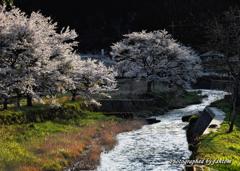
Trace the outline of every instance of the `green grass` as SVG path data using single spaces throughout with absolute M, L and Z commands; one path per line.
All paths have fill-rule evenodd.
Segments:
M 33 165 L 40 162 L 38 158 L 24 148 L 33 144 L 34 141 L 36 144 L 40 144 L 45 141 L 48 137 L 55 136 L 66 133 L 67 134 L 82 131 L 84 127 L 95 123 L 96 122 L 102 122 L 106 121 L 111 122 L 120 122 L 123 120 L 121 118 L 117 118 L 113 116 L 107 117 L 101 113 L 97 112 L 93 112 L 87 111 L 87 106 L 84 106 L 81 100 L 72 101 L 66 100 L 62 100 L 62 104 L 64 111 L 57 109 L 50 109 L 48 104 L 42 104 L 34 103 L 32 107 L 26 106 L 24 101 L 21 102 L 21 112 L 15 112 L 15 106 L 9 106 L 9 110 L 0 111 L 0 116 L 2 123 L 0 123 L 0 171 L 8 169 L 12 169 L 17 168 L 20 164 L 29 165 L 27 164 Z M 59 163 L 66 164 L 66 161 L 59 161 L 45 162 L 43 170 L 59 170 L 61 167 Z M 25 118 L 29 123 L 23 123 Z M 89 105 L 88 108 L 91 109 L 91 105 Z M 65 152 L 62 156 L 66 156 Z
M 36 158 L 32 153 L 26 150 L 25 149 L 23 145 L 18 143 L 19 142 L 14 141 L 14 136 L 7 132 L 7 133 L 2 134 L 1 132 L 0 145 L 0 169 L 1 171 L 5 169 L 3 168 L 17 168 L 17 166 L 23 162 L 27 163 L 31 163 L 36 162 L 37 159 Z M 0 130 L 3 131 L 3 130 L 4 129 Z
M 162 92 L 164 93 L 160 93 L 154 91 L 146 93 L 154 98 L 163 99 L 166 97 L 166 93 Z
M 135 116 L 138 117 L 144 117 L 142 118 L 148 117 L 154 115 L 162 115 L 170 109 L 177 108 L 183 108 L 188 105 L 192 104 L 196 104 L 201 102 L 201 98 L 198 94 L 197 92 L 190 92 L 184 91 L 184 96 L 179 96 L 177 97 L 176 98 L 174 93 L 166 92 L 157 92 L 154 91 L 146 93 L 143 95 L 148 98 L 155 98 L 157 103 L 157 106 L 150 107 L 147 109 L 141 111 L 135 112 Z
M 3 171 L 16 168 L 20 165 L 36 165 L 33 163 L 38 163 L 42 161 L 35 156 L 29 151 L 25 148 L 33 145 L 33 143 L 35 148 L 46 141 L 49 137 L 53 137 L 61 134 L 77 133 L 84 130 L 85 126 L 93 124 L 96 122 L 109 121 L 109 123 L 118 121 L 119 123 L 123 120 L 120 118 L 116 118 L 115 116 L 107 117 L 99 113 L 95 113 L 87 111 L 83 111 L 84 116 L 71 119 L 70 120 L 56 119 L 52 121 L 48 121 L 39 123 L 21 124 L 18 125 L 16 124 L 5 126 L 0 126 L 0 171 Z M 51 161 L 44 164 L 43 170 L 60 170 L 61 165 L 57 161 Z M 61 155 L 65 158 L 71 158 L 70 153 L 65 152 L 61 152 Z M 90 137 L 87 139 L 91 139 Z
M 223 102 L 221 103 L 216 104 L 214 105 L 210 105 L 213 107 L 217 107 L 221 109 L 226 113 L 228 114 L 232 111 L 230 110 L 231 108 L 230 104 Z
M 224 121 L 218 131 L 219 132 L 211 132 L 211 133 L 207 135 L 201 136 L 199 147 L 197 152 L 200 154 L 195 158 L 208 158 L 211 160 L 231 160 L 232 164 L 219 164 L 209 165 L 209 167 L 216 169 L 220 171 L 239 171 L 240 169 L 240 143 L 239 145 L 240 139 L 240 118 L 238 117 L 235 123 L 235 125 L 232 133 L 228 133 L 229 127 L 230 107 L 230 105 L 226 103 L 220 103 L 214 106 L 221 108 L 227 115 Z
M 193 104 L 197 104 L 201 103 L 201 101 L 202 97 L 198 95 L 199 94 L 195 91 L 192 92 L 184 91 L 184 95 L 183 96 L 175 97 L 174 98 L 174 94 L 171 95 L 169 99 L 169 102 L 173 108 L 182 108 L 188 105 Z
M 198 96 L 196 92 L 187 92 L 185 98 L 184 97 L 185 101 L 191 103 L 189 102 L 193 101 L 193 99 L 198 97 Z
M 95 106 L 91 105 L 86 106 L 82 100 L 77 100 L 73 101 L 67 100 L 61 100 L 60 102 L 62 106 L 62 108 L 55 108 L 51 109 L 48 103 L 44 104 L 37 103 L 33 103 L 33 106 L 27 106 L 25 102 L 21 102 L 20 112 L 16 112 L 16 108 L 13 105 L 8 107 L 8 110 L 4 110 L 0 111 L 0 124 L 10 125 L 13 124 L 20 124 L 33 122 L 37 122 L 37 123 L 46 121 L 51 120 L 60 123 L 69 124 L 73 124 L 73 122 L 76 124 L 81 125 L 85 125 L 86 120 L 82 119 L 86 116 L 91 115 L 84 110 L 89 110 L 93 111 Z M 102 115 L 99 113 L 95 114 L 98 115 Z
M 57 118 L 52 121 L 48 121 L 39 123 L 21 124 L 15 124 L 7 126 L 0 126 L 2 127 L 0 131 L 1 131 L 3 136 L 6 133 L 8 133 L 8 136 L 5 136 L 5 140 L 10 141 L 12 141 L 16 143 L 24 143 L 30 140 L 35 139 L 43 139 L 50 135 L 53 135 L 59 133 L 65 133 L 79 131 L 83 128 L 82 127 L 87 125 L 95 121 L 105 121 L 114 119 L 118 121 L 121 121 L 121 119 L 113 117 L 107 117 L 100 113 L 95 112 L 97 113 L 87 111 L 83 111 L 84 116 L 80 117 L 73 117 L 72 119 L 68 120 L 59 119 Z M 3 137 L 1 137 L 2 141 Z M 75 126 L 78 125 L 78 127 Z

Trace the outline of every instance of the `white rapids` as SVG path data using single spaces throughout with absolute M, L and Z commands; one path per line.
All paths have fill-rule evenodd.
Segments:
M 188 124 L 187 122 L 182 122 L 181 117 L 185 115 L 195 114 L 199 111 L 201 111 L 208 105 L 212 102 L 222 98 L 228 93 L 222 91 L 214 90 L 202 90 L 202 95 L 208 94 L 208 97 L 203 99 L 203 101 L 201 104 L 191 105 L 181 109 L 177 109 L 167 112 L 167 114 L 159 116 L 156 116 L 157 120 L 161 120 L 161 122 L 156 124 L 148 125 L 144 125 L 141 129 L 129 132 L 121 133 L 117 135 L 118 143 L 113 150 L 108 153 L 101 153 L 100 158 L 101 162 L 96 171 L 162 171 L 181 171 L 184 169 L 184 165 L 178 164 L 170 164 L 169 161 L 174 159 L 181 160 L 188 159 L 192 153 L 188 149 L 188 145 L 186 137 L 186 132 L 182 128 Z

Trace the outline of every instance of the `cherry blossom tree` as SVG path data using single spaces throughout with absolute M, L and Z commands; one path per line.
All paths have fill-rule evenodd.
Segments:
M 139 78 L 145 75 L 147 82 L 147 92 L 151 92 L 151 85 L 153 81 L 157 81 L 173 86 L 175 85 L 181 88 L 189 88 L 191 82 L 195 82 L 196 78 L 200 76 L 201 67 L 201 63 L 200 59 L 190 47 L 187 47 L 175 41 L 167 32 L 168 31 L 162 30 L 164 31 L 155 31 L 146 33 L 146 31 L 138 32 L 134 32 L 130 34 L 124 35 L 125 37 L 122 41 L 118 42 L 111 46 L 112 50 L 110 54 L 112 55 L 116 62 L 116 68 L 118 71 L 125 72 L 125 75 L 129 77 L 136 76 Z
M 108 68 L 104 65 L 102 61 L 98 61 L 94 59 L 93 60 L 89 58 L 88 60 L 81 60 L 81 56 L 74 54 L 74 62 L 72 62 L 74 71 L 74 75 L 72 75 L 73 80 L 75 84 L 68 84 L 68 88 L 67 88 L 72 94 L 72 100 L 75 100 L 75 96 L 78 94 L 82 96 L 83 97 L 90 99 L 90 102 L 99 106 L 101 104 L 97 102 L 91 97 L 92 94 L 96 94 L 102 96 L 110 97 L 107 93 L 107 92 L 117 90 L 116 87 L 116 81 L 115 77 L 117 74 L 113 67 L 108 67 Z
M 68 28 L 64 29 L 59 33 L 56 32 L 56 27 L 57 23 L 52 23 L 51 18 L 49 17 L 45 17 L 38 12 L 34 12 L 29 16 L 22 12 L 17 8 L 13 6 L 11 10 L 7 11 L 4 5 L 0 7 L 0 66 L 0 95 L 5 101 L 4 105 L 10 97 L 16 100 L 17 111 L 21 110 L 19 100 L 24 97 L 28 97 L 28 103 L 32 100 L 39 102 L 43 102 L 40 96 L 43 95 L 48 95 L 51 99 L 51 103 L 60 106 L 52 100 L 54 94 L 57 92 L 65 93 L 66 90 L 72 92 L 74 101 L 76 94 L 81 94 L 83 97 L 90 98 L 90 103 L 100 104 L 90 97 L 94 94 L 109 96 L 103 92 L 115 90 L 116 86 L 116 82 L 115 78 L 116 74 L 112 67 L 106 67 L 103 63 L 92 60 L 83 61 L 80 57 L 73 52 L 73 46 L 77 46 L 78 42 L 74 41 L 77 36 L 76 32 Z
M 1 78 L 0 81 L 0 94 L 6 98 L 16 96 L 17 100 L 17 110 L 20 110 L 19 101 L 21 97 L 28 96 L 32 97 L 34 101 L 41 101 L 41 99 L 36 91 L 40 87 L 46 92 L 51 94 L 53 90 L 65 92 L 63 84 L 73 83 L 72 79 L 67 74 L 72 70 L 70 65 L 73 47 L 77 45 L 77 41 L 72 41 L 78 36 L 74 30 L 64 29 L 59 33 L 56 32 L 56 27 L 57 23 L 52 23 L 50 17 L 45 17 L 38 12 L 33 12 L 29 17 L 23 12 L 22 12 L 17 8 L 13 6 L 11 10 L 7 11 L 4 5 L 0 7 L 1 10 L 0 15 L 0 62 L 1 66 L 0 73 Z

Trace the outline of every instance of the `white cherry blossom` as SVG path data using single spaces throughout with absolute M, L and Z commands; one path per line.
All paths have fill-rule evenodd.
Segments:
M 151 85 L 153 81 L 158 81 L 173 87 L 175 85 L 181 88 L 189 88 L 190 83 L 196 81 L 196 78 L 200 76 L 201 66 L 201 60 L 190 47 L 187 47 L 177 42 L 164 30 L 160 31 L 155 31 L 146 33 L 146 31 L 138 32 L 134 32 L 130 34 L 124 35 L 125 37 L 122 41 L 118 42 L 111 46 L 112 50 L 111 54 L 117 63 L 116 64 L 116 69 L 121 73 L 125 73 L 126 76 L 131 77 L 137 75 L 139 78 L 144 75 L 147 79 L 147 84 L 148 86 L 147 91 L 151 91 Z

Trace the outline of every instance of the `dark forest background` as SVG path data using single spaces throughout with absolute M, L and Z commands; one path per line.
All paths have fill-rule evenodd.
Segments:
M 53 21 L 58 23 L 59 31 L 63 27 L 70 26 L 70 29 L 75 29 L 79 36 L 77 39 L 80 42 L 77 51 L 84 53 L 94 51 L 94 50 L 99 52 L 103 47 L 105 51 L 109 51 L 112 44 L 122 39 L 122 35 L 131 32 L 144 30 L 151 31 L 165 28 L 171 34 L 173 33 L 172 24 L 174 24 L 174 38 L 186 45 L 192 46 L 197 52 L 202 52 L 202 47 L 206 44 L 206 40 L 204 30 L 204 23 L 208 21 L 213 15 L 218 16 L 230 6 L 236 5 L 240 6 L 240 0 L 146 0 L 76 0 L 15 0 L 13 4 L 29 15 L 32 11 L 40 11 L 43 15 L 52 17 Z

